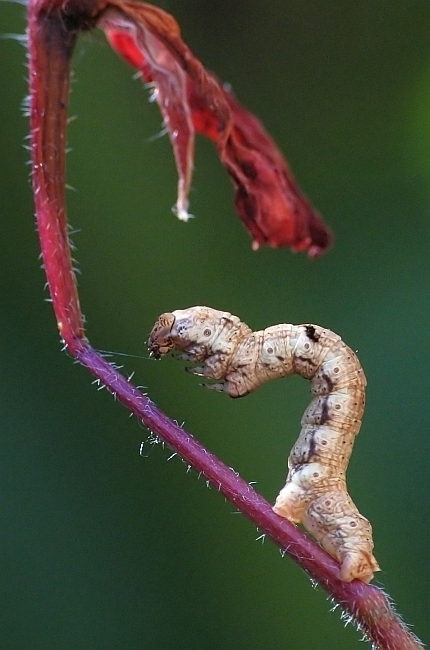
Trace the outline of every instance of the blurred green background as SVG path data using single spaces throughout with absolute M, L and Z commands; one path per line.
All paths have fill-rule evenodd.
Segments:
M 287 156 L 302 187 L 335 232 L 334 248 L 316 263 L 286 250 L 251 250 L 250 239 L 233 211 L 233 190 L 211 144 L 199 138 L 191 203 L 195 219 L 185 226 L 169 212 L 175 200 L 176 175 L 168 138 L 152 139 L 161 129 L 161 117 L 132 70 L 112 53 L 100 32 L 80 39 L 75 55 L 71 115 L 77 116 L 69 131 L 68 205 L 81 274 L 78 281 L 90 339 L 95 347 L 146 355 L 145 341 L 156 317 L 162 312 L 202 303 L 235 313 L 255 329 L 281 322 L 313 322 L 331 328 L 358 352 L 368 379 L 368 406 L 349 470 L 350 491 L 363 513 L 372 521 L 380 573 L 378 577 L 418 635 L 430 641 L 430 490 L 429 325 L 430 307 L 430 5 L 428 0 L 298 1 L 173 0 L 159 3 L 179 19 L 186 41 L 209 68 L 231 83 L 239 99 L 262 119 Z M 160 445 L 138 451 L 147 434 L 105 391 L 97 392 L 89 375 L 62 353 L 40 266 L 24 140 L 28 125 L 19 108 L 26 93 L 25 50 L 13 40 L 0 40 L 0 261 L 0 433 L 1 437 L 0 566 L 2 647 L 10 649 L 114 650 L 163 649 L 247 650 L 361 648 L 359 633 L 343 625 L 320 589 L 312 589 L 309 579 L 270 543 L 255 542 L 259 532 L 201 480 Z M 309 385 L 298 377 L 275 383 L 238 402 L 204 390 L 171 359 L 161 363 L 117 357 L 157 403 L 273 501 L 285 477 L 287 455 L 299 431 L 301 415 L 309 399 Z M 24 32 L 24 7 L 0 3 L 1 32 Z

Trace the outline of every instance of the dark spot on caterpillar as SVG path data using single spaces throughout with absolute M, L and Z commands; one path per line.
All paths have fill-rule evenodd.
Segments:
M 327 396 L 323 401 L 322 406 L 320 422 L 321 425 L 325 424 L 329 418 L 328 407 L 328 403 Z
M 296 474 L 294 473 L 300 472 L 307 463 L 305 462 L 299 462 L 292 467 L 290 471 L 291 475 Z
M 322 376 L 327 385 L 328 392 L 332 392 L 334 385 L 334 384 L 331 378 L 325 373 L 323 373 Z
M 296 359 L 311 366 L 315 367 L 317 364 L 308 357 L 301 356 L 297 356 Z
M 308 462 L 311 460 L 315 453 L 316 449 L 315 432 L 316 434 L 315 428 L 311 433 L 308 438 L 308 442 L 309 444 L 307 456 Z
M 285 361 L 284 360 L 284 357 L 276 355 L 276 359 L 280 361 L 281 362 Z
M 316 333 L 316 328 L 312 325 L 306 325 L 305 328 L 306 334 L 311 341 L 316 342 L 319 340 L 320 336 Z

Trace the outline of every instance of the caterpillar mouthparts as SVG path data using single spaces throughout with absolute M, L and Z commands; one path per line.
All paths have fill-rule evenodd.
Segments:
M 155 323 L 151 333 L 151 337 L 148 343 L 148 348 L 151 354 L 157 359 L 159 359 L 174 348 L 170 335 L 175 321 L 175 316 L 169 313 L 165 313 L 160 316 Z
M 340 579 L 347 582 L 357 579 L 370 583 L 379 566 L 373 555 L 372 527 L 368 520 L 360 514 L 347 491 L 346 472 L 355 438 L 359 431 L 365 403 L 366 380 L 357 356 L 335 333 L 319 326 L 308 324 L 301 325 L 281 324 L 254 332 L 237 317 L 229 313 L 202 306 L 162 314 L 156 321 L 149 337 L 148 348 L 159 359 L 171 350 L 181 351 L 180 359 L 204 364 L 188 371 L 218 382 L 207 384 L 208 388 L 224 392 L 233 397 L 245 396 L 270 379 L 281 378 L 296 373 L 311 381 L 312 399 L 302 418 L 302 429 L 288 459 L 288 476 L 273 508 L 277 514 L 305 527 L 340 565 Z

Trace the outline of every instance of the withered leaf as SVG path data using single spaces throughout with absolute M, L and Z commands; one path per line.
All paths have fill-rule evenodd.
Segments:
M 194 158 L 194 135 L 199 132 L 214 141 L 221 161 L 226 168 L 236 188 L 235 203 L 237 211 L 253 240 L 254 250 L 265 244 L 275 247 L 289 246 L 296 251 L 307 251 L 310 257 L 315 257 L 326 251 L 331 242 L 331 234 L 317 212 L 302 193 L 281 153 L 258 119 L 238 102 L 227 87 L 222 85 L 214 75 L 207 71 L 181 38 L 178 24 L 168 13 L 150 4 L 116 0 L 110 0 L 98 21 L 98 26 L 104 30 L 112 47 L 133 66 L 139 70 L 144 81 L 153 85 L 154 96 L 160 108 L 173 148 L 179 178 L 176 211 L 178 217 L 185 221 L 189 218 L 188 201 Z

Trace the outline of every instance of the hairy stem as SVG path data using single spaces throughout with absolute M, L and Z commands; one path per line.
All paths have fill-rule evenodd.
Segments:
M 155 432 L 197 472 L 201 473 L 229 500 L 322 586 L 354 621 L 358 628 L 381 650 L 416 650 L 422 646 L 394 612 L 385 594 L 379 588 L 356 581 L 347 584 L 338 579 L 339 568 L 336 562 L 294 525 L 274 513 L 270 505 L 244 481 L 180 427 L 173 422 L 90 346 L 85 336 L 69 245 L 65 204 L 65 151 L 70 63 L 73 48 L 79 32 L 92 27 L 107 4 L 98 0 L 30 0 L 28 10 L 29 69 L 30 75 L 30 116 L 33 186 L 37 223 L 46 275 L 60 334 L 69 353 L 91 372 L 116 398 L 150 429 Z

